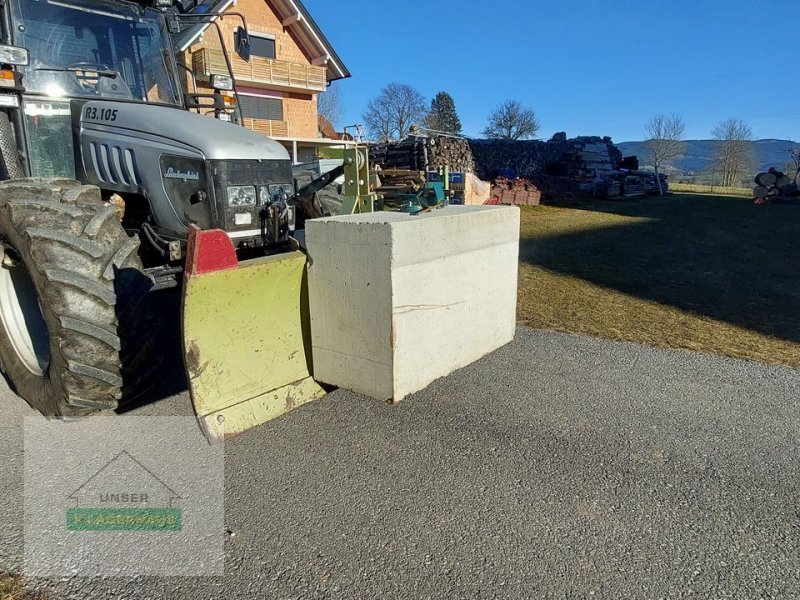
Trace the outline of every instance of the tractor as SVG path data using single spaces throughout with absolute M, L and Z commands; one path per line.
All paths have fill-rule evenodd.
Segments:
M 304 296 L 306 258 L 293 233 L 296 222 L 320 215 L 312 194 L 295 188 L 289 154 L 278 142 L 237 125 L 233 73 L 212 75 L 200 94 L 193 73 L 177 59 L 174 38 L 187 28 L 212 23 L 220 14 L 190 12 L 179 2 L 160 0 L 145 3 L 122 0 L 5 0 L 2 4 L 2 44 L 0 48 L 0 180 L 0 366 L 14 391 L 49 418 L 79 417 L 98 411 L 117 409 L 161 382 L 156 370 L 170 348 L 159 336 L 179 319 L 186 372 L 200 423 L 210 440 L 221 439 L 325 393 L 312 379 L 307 348 L 308 319 Z M 367 157 L 358 152 L 347 168 L 356 170 L 349 180 L 363 183 Z M 246 61 L 250 47 L 243 15 L 235 49 Z M 358 191 L 350 210 L 370 210 L 368 189 Z M 180 310 L 165 311 L 161 296 L 178 296 Z M 331 179 L 313 183 L 312 191 Z

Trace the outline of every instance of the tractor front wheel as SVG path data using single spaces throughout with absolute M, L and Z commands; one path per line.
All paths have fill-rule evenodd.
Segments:
M 148 288 L 138 255 L 139 239 L 126 234 L 120 223 L 116 206 L 104 204 L 97 188 L 69 180 L 23 180 L 0 182 L 0 349 L 0 366 L 17 393 L 45 415 L 56 417 L 80 416 L 99 410 L 116 409 L 123 396 L 123 358 L 140 350 L 119 326 L 118 315 L 140 309 Z

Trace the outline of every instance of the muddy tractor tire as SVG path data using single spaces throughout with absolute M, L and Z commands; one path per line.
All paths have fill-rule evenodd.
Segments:
M 95 411 L 116 409 L 124 395 L 139 384 L 145 375 L 140 356 L 148 347 L 141 341 L 136 327 L 120 326 L 120 319 L 146 324 L 136 313 L 146 309 L 147 291 L 151 282 L 141 271 L 138 237 L 128 237 L 121 225 L 116 206 L 104 204 L 97 188 L 69 180 L 23 179 L 0 183 L 0 237 L 2 260 L 0 267 L 0 366 L 16 392 L 34 408 L 51 417 L 82 416 Z

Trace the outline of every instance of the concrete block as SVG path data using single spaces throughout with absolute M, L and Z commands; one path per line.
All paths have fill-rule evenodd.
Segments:
M 513 340 L 515 330 L 519 241 L 519 211 L 518 207 L 451 206 L 414 216 L 393 212 L 331 217 L 309 221 L 306 225 L 306 243 L 309 255 L 308 278 L 314 379 L 348 389 L 382 400 L 399 400 Z

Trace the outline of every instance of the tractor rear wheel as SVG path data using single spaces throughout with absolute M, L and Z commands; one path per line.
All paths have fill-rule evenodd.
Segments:
M 136 328 L 120 328 L 118 317 L 133 321 L 137 320 L 133 312 L 144 310 L 150 281 L 142 272 L 138 255 L 139 239 L 126 234 L 117 215 L 117 207 L 103 203 L 98 189 L 72 180 L 25 179 L 0 182 L 0 365 L 16 392 L 32 406 L 50 417 L 82 416 L 94 411 L 116 409 L 123 396 L 123 387 L 130 388 L 143 373 L 123 371 L 123 362 L 139 366 L 138 356 L 148 348 L 131 337 Z

